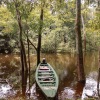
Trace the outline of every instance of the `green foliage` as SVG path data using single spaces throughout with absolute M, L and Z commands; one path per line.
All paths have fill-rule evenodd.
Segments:
M 14 27 L 13 26 L 15 23 L 13 16 L 11 13 L 10 11 L 9 13 L 9 11 L 5 5 L 1 5 L 0 8 L 0 27 L 4 27 L 5 28 L 1 31 L 4 33 L 12 33 L 10 32 L 14 31 Z
M 38 31 L 39 33 L 40 15 L 41 7 L 43 7 L 44 13 L 43 25 L 42 34 L 42 52 L 49 52 L 62 51 L 60 52 L 67 51 L 71 51 L 75 50 L 75 46 L 76 42 L 75 37 L 75 20 L 76 14 L 75 7 L 75 0 L 66 0 L 68 1 L 62 0 L 56 0 L 58 1 L 52 0 L 39 0 L 37 3 L 37 0 L 33 2 L 22 0 L 16 0 L 14 3 L 13 1 L 7 2 L 7 0 L 6 1 L 7 6 L 3 5 L 0 6 L 0 25 L 5 27 L 2 31 L 7 34 L 7 33 L 11 33 L 9 35 L 12 39 L 11 45 L 14 45 L 14 42 L 17 41 L 18 41 L 18 33 L 19 31 L 17 22 L 16 17 L 16 13 L 15 4 L 17 4 L 19 10 L 21 15 L 22 21 L 23 33 L 27 33 L 27 29 L 29 33 L 28 35 L 30 39 L 36 47 L 38 40 L 37 42 Z M 100 39 L 99 31 L 100 33 L 100 18 L 99 9 L 97 6 L 91 9 L 96 9 L 92 11 L 89 6 L 87 1 L 85 1 L 84 5 L 82 2 L 82 15 L 84 19 L 85 28 L 86 36 L 86 40 L 87 50 L 96 49 L 100 44 L 99 37 Z M 24 40 L 26 44 L 26 37 L 24 34 L 23 37 Z M 93 1 L 89 3 L 93 5 Z M 8 16 L 5 16 L 5 12 L 6 14 Z M 97 4 L 95 1 L 94 4 Z M 13 41 L 14 38 L 15 41 Z
M 90 14 L 89 15 L 93 16 L 91 17 L 87 20 L 87 25 L 86 23 L 87 29 L 86 27 L 87 37 L 87 48 L 90 50 L 97 50 L 100 44 L 99 37 L 100 39 L 100 33 L 99 35 L 100 31 L 100 15 L 98 9 L 100 8 L 91 8 L 90 11 Z M 91 9 L 94 11 L 91 12 Z M 92 9 L 96 9 L 94 10 Z M 88 11 L 88 13 L 89 13 L 89 12 Z
M 51 24 L 47 24 L 51 26 L 48 26 L 51 28 L 47 28 L 45 27 L 46 32 L 43 32 L 47 34 L 42 36 L 44 37 L 41 39 L 43 39 L 42 50 L 44 52 L 53 52 L 58 51 L 60 50 L 61 52 L 69 50 L 68 48 L 72 49 L 71 48 L 71 47 L 75 49 L 75 35 L 74 28 L 75 14 L 72 12 L 75 12 L 75 8 L 74 10 L 75 4 L 74 6 L 72 2 L 73 2 L 75 1 L 70 2 L 70 0 L 67 5 L 69 6 L 67 10 L 66 7 L 67 9 L 66 5 L 65 8 L 61 9 L 58 10 L 60 11 L 57 11 L 55 15 L 52 15 L 51 19 L 52 18 L 51 22 L 49 21 L 47 21 L 49 19 L 48 16 L 46 21 L 48 23 L 48 22 L 52 24 L 50 25 Z
M 95 11 L 95 16 L 88 21 L 90 22 L 88 22 L 90 26 L 93 30 L 94 31 L 100 31 L 100 12 L 99 11 Z
M 42 52 L 52 52 L 50 53 L 54 52 L 53 53 L 55 52 L 59 42 L 59 39 L 56 37 L 58 37 L 58 33 L 57 35 L 55 34 L 53 34 L 55 30 L 46 35 L 44 35 L 43 39 L 42 48 Z

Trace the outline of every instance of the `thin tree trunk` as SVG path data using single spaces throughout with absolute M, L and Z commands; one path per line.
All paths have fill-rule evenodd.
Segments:
M 30 69 L 31 71 L 30 66 L 30 50 L 28 37 L 28 31 L 27 33 L 27 37 L 28 49 L 28 62 L 29 74 L 29 94 L 30 92 Z
M 20 35 L 19 38 L 20 36 L 20 47 L 21 55 L 21 59 L 22 73 L 22 95 L 25 96 L 25 90 L 24 86 L 25 82 L 25 74 L 24 61 L 23 50 L 22 43 L 23 45 L 22 38 L 22 31 L 21 20 L 21 16 L 20 18 L 19 13 L 17 9 L 16 7 L 17 13 L 18 18 L 17 16 L 18 20 L 18 22 L 20 33 L 19 31 Z
M 25 48 L 23 44 L 23 43 L 22 41 L 22 45 L 23 49 L 22 47 L 23 55 L 24 60 L 23 58 L 24 62 L 24 70 L 25 68 L 24 76 L 23 89 L 24 87 L 23 96 L 25 96 L 27 83 L 28 72 L 28 68 L 26 58 Z
M 27 61 L 25 49 L 23 42 L 23 40 L 21 44 L 22 46 L 23 53 L 24 59 L 24 63 L 25 71 L 28 71 Z
M 26 56 L 25 50 L 22 38 L 22 27 L 21 18 L 20 11 L 18 9 L 17 1 L 16 3 L 14 0 L 15 4 L 16 12 L 18 24 L 19 26 L 19 32 L 20 30 L 19 34 L 20 33 L 19 37 L 20 41 L 20 48 L 21 56 L 21 60 L 22 74 L 22 95 L 25 96 L 26 88 L 27 80 L 26 75 L 28 71 L 27 65 Z
M 98 70 L 98 75 L 97 86 L 97 90 L 98 96 L 100 99 L 100 93 L 99 89 L 100 77 L 100 67 Z M 99 62 L 100 64 L 100 61 Z
M 85 25 L 83 16 L 81 17 L 82 19 L 83 31 L 84 44 L 83 42 L 84 46 L 83 44 L 84 48 L 84 51 L 86 51 L 86 36 L 85 29 Z
M 99 86 L 100 80 L 100 49 L 99 52 L 99 63 L 98 74 L 97 87 L 98 97 L 100 98 Z
M 85 76 L 84 71 L 83 60 L 83 56 L 82 45 L 81 32 L 81 0 L 76 0 L 76 28 L 75 26 L 76 34 L 76 43 L 77 57 L 77 63 L 78 77 L 78 81 L 81 82 L 85 82 Z
M 24 71 L 25 73 L 24 64 L 23 58 L 22 49 L 20 47 L 21 57 L 21 61 L 22 73 L 21 71 L 22 77 L 22 94 L 25 95 L 25 90 L 23 86 L 24 86 L 25 75 Z
M 43 7 L 41 7 L 40 20 L 40 25 L 39 30 L 38 39 L 37 52 L 37 66 L 40 62 L 40 57 L 41 45 L 41 37 L 43 24 Z
M 38 41 L 37 54 L 37 66 L 40 62 L 40 56 L 41 44 L 41 34 L 39 34 L 38 37 Z

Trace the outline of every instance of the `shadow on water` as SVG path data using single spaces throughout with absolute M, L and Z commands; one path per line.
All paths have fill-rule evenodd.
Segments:
M 76 56 L 73 54 L 43 54 L 42 53 L 41 58 L 45 57 L 48 63 L 50 63 L 53 67 L 57 73 L 59 77 L 60 82 L 59 83 L 58 96 L 58 100 L 76 100 L 80 99 L 84 100 L 87 98 L 93 97 L 97 97 L 97 88 L 96 90 L 97 84 L 97 80 L 98 58 L 98 54 L 96 53 L 87 53 L 85 56 L 84 62 L 86 77 L 86 83 L 85 85 L 77 82 L 76 65 Z M 0 55 L 0 92 L 0 98 L 3 97 L 1 98 L 15 97 L 13 98 L 20 96 L 21 87 L 20 89 L 21 83 L 21 73 L 20 60 L 19 55 Z M 40 91 L 36 92 L 36 87 L 34 83 L 34 72 L 36 68 L 36 55 L 32 55 L 31 58 L 31 90 L 30 98 L 33 100 L 46 100 L 44 96 Z M 6 91 L 8 92 L 3 92 L 2 89 L 8 90 Z M 2 80 L 5 80 L 3 83 Z M 7 83 L 6 81 L 7 79 Z M 6 87 L 8 88 L 5 88 Z M 28 91 L 28 88 L 27 89 Z M 28 94 L 27 95 L 28 97 Z

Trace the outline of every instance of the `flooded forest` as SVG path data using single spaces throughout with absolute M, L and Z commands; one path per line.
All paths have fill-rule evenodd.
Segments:
M 0 100 L 100 100 L 100 42 L 100 0 L 0 0 Z

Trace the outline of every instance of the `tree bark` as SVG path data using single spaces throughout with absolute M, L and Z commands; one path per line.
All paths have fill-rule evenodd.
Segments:
M 41 45 L 41 37 L 43 24 L 43 7 L 41 7 L 40 20 L 40 24 L 38 36 L 38 40 L 37 51 L 37 66 L 40 62 L 40 57 Z
M 97 91 L 99 99 L 100 99 L 100 93 L 99 89 L 100 77 L 100 48 L 99 51 L 99 63 L 98 72 L 97 85 Z
M 100 93 L 99 89 L 100 77 L 100 67 L 98 70 L 98 75 L 97 86 L 97 90 L 98 96 L 100 99 Z M 99 61 L 99 63 L 100 63 L 100 62 Z
M 17 19 L 19 27 L 19 34 L 20 46 L 20 50 L 21 56 L 20 55 L 21 59 L 22 75 L 22 95 L 25 96 L 26 89 L 27 79 L 28 67 L 27 66 L 26 55 L 24 46 L 22 38 L 22 27 L 21 18 L 20 11 L 19 11 L 17 2 L 14 1 L 16 10 Z
M 28 37 L 28 29 L 27 32 L 27 38 L 28 50 L 28 62 L 29 74 L 29 94 L 30 92 L 30 72 L 31 68 L 30 67 L 30 44 L 29 46 L 30 43 Z
M 83 34 L 84 44 L 83 42 L 84 51 L 86 51 L 86 37 L 85 28 L 84 19 L 82 15 L 81 19 L 82 17 L 82 22 L 83 30 Z
M 76 0 L 76 24 L 75 28 L 76 34 L 76 45 L 77 59 L 77 63 L 78 77 L 78 81 L 81 82 L 85 82 L 85 77 L 84 70 L 83 61 L 83 57 L 82 44 L 81 31 L 81 0 Z

